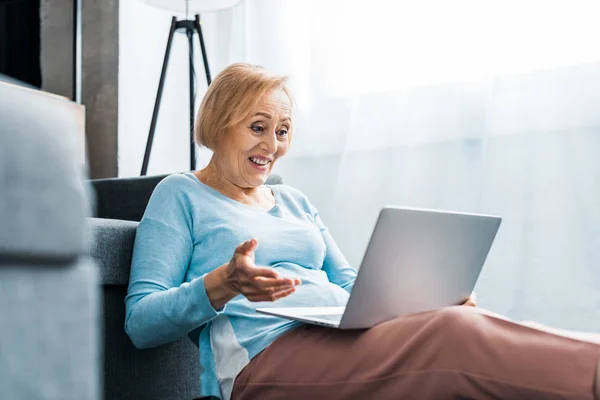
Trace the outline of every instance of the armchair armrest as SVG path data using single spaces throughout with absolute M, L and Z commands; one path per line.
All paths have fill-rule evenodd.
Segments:
M 87 221 L 91 237 L 90 256 L 95 259 L 99 267 L 100 273 L 100 283 L 104 285 L 128 285 L 133 248 L 138 222 L 97 218 L 87 218 Z

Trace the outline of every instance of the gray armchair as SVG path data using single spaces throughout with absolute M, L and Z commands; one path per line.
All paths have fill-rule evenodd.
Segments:
M 124 331 L 125 315 L 125 298 L 127 290 L 132 253 L 137 225 L 143 214 L 153 189 L 164 176 L 159 176 L 119 179 L 115 178 L 101 179 L 90 181 L 96 195 L 96 217 L 89 219 L 92 235 L 91 255 L 100 264 L 100 279 L 104 302 L 103 358 L 104 372 L 104 398 L 119 400 L 153 399 L 176 400 L 185 399 L 189 400 L 199 395 L 199 379 L 200 373 L 198 348 L 187 338 L 153 349 L 140 350 L 135 348 Z
M 83 107 L 63 98 L 0 81 L 0 398 L 9 400 L 37 399 L 98 399 L 100 395 L 99 293 L 97 286 L 97 267 L 87 255 L 87 238 L 85 218 L 89 210 L 77 138 L 83 136 Z
M 106 399 L 144 399 L 179 400 L 196 398 L 200 391 L 199 384 L 200 371 L 198 347 L 185 336 L 175 342 L 152 349 L 139 350 L 134 347 L 124 330 L 125 312 L 124 300 L 126 295 L 133 247 L 137 225 L 143 214 L 151 194 L 155 187 L 166 175 L 134 178 L 115 178 L 92 180 L 91 184 L 96 194 L 97 217 L 89 219 L 93 236 L 91 253 L 100 265 L 100 277 L 104 299 L 104 395 Z M 273 174 L 268 182 L 272 184 L 281 183 L 281 179 Z

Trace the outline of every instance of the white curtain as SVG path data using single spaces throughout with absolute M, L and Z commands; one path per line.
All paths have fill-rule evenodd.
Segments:
M 297 101 L 292 150 L 276 169 L 286 182 L 303 190 L 315 203 L 347 258 L 358 268 L 378 212 L 384 204 L 440 208 L 502 215 L 503 222 L 476 288 L 480 305 L 518 319 L 532 319 L 558 327 L 600 332 L 600 44 L 599 6 L 597 1 L 467 0 L 441 1 L 246 0 L 235 9 L 202 17 L 213 75 L 231 62 L 242 61 L 260 64 L 276 72 L 288 75 Z M 211 156 L 204 151 L 200 158 L 200 166 Z

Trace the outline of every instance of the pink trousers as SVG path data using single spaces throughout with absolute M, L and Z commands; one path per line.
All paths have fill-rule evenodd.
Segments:
M 306 325 L 286 333 L 253 359 L 237 377 L 232 396 L 232 400 L 311 399 L 513 399 L 593 399 L 593 385 L 596 367 L 600 353 L 600 346 L 549 333 L 485 314 L 471 307 L 457 306 L 413 315 L 389 321 L 367 330 L 346 331 Z

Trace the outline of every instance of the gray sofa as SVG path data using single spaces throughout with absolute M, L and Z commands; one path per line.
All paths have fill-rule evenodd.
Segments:
M 134 347 L 124 331 L 125 311 L 124 300 L 127 289 L 133 244 L 137 225 L 142 216 L 152 192 L 157 183 L 167 175 L 148 177 L 92 180 L 91 184 L 96 194 L 96 217 L 88 219 L 93 236 L 91 254 L 100 265 L 100 277 L 104 299 L 104 394 L 106 399 L 163 399 L 193 399 L 199 395 L 199 382 L 200 370 L 198 349 L 188 337 L 184 337 L 175 342 L 152 349 L 139 350 Z M 273 175 L 269 179 L 269 183 L 276 184 L 282 182 L 278 176 Z
M 64 98 L 0 81 L 0 398 L 8 400 L 69 399 L 100 399 L 99 291 L 97 265 L 88 257 L 85 218 L 89 211 L 79 141 L 83 136 L 83 108 Z

